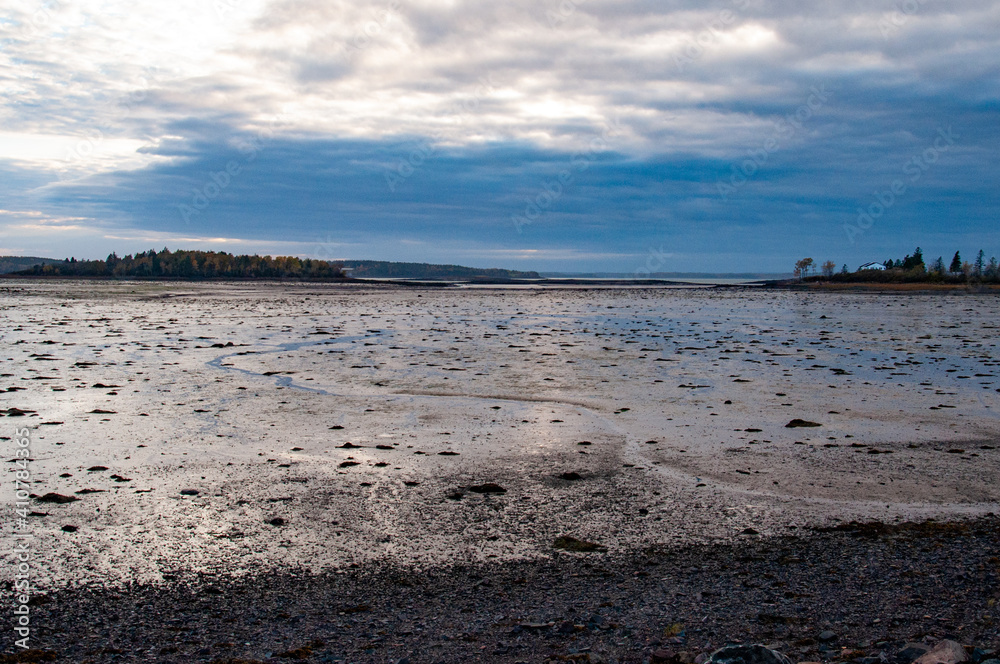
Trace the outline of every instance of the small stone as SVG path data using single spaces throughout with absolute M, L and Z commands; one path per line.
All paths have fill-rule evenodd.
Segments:
M 283 526 L 286 523 L 284 519 L 280 517 L 275 517 L 264 522 L 268 524 L 277 527 Z
M 104 466 L 97 465 L 95 466 L 90 467 L 86 470 L 89 472 L 97 472 L 104 471 L 108 470 L 108 468 Z
M 186 496 L 195 496 L 199 495 L 200 492 L 198 490 L 190 489 L 185 489 L 180 491 L 180 494 Z
M 895 656 L 894 660 L 900 664 L 909 664 L 929 651 L 930 647 L 925 644 L 917 642 L 910 642 L 905 644 Z
M 665 649 L 659 649 L 652 652 L 650 660 L 651 664 L 677 664 L 678 662 L 677 653 L 671 650 Z
M 78 498 L 71 496 L 66 496 L 61 494 L 50 492 L 37 499 L 38 502 L 48 503 L 63 504 L 73 502 L 79 500 Z
M 486 494 L 499 494 L 506 493 L 506 489 L 499 485 L 494 483 L 483 483 L 485 484 L 472 486 L 468 487 L 468 490 L 475 493 Z
M 830 630 L 825 630 L 820 632 L 817 637 L 820 642 L 827 642 L 835 640 L 837 638 L 837 634 Z
M 77 526 L 69 525 L 64 525 L 61 529 L 63 532 L 72 533 L 77 531 L 78 527 Z
M 985 660 L 991 659 L 995 652 L 994 650 L 986 650 L 976 647 L 972 649 L 970 656 L 971 661 L 977 664 L 981 664 Z
M 578 539 L 574 537 L 564 535 L 557 538 L 553 544 L 553 548 L 577 552 L 590 552 L 604 550 L 599 544 Z
M 560 479 L 568 481 L 573 481 L 582 480 L 583 476 L 576 472 L 569 471 L 571 472 L 565 472 L 560 475 Z
M 969 660 L 968 656 L 964 648 L 956 642 L 951 640 L 943 640 L 936 644 L 930 651 L 916 659 L 914 664 L 961 664 Z
M 728 646 L 716 651 L 706 660 L 707 664 L 792 664 L 790 659 L 783 654 L 760 645 L 738 645 L 736 646 Z
M 819 423 L 810 421 L 796 418 L 792 420 L 787 424 L 786 423 L 785 428 L 815 427 L 823 426 Z

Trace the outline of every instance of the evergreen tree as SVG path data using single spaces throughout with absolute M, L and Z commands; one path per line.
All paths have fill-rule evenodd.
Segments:
M 985 264 L 985 259 L 984 252 L 981 248 L 977 255 L 974 265 L 974 275 L 978 277 L 982 277 L 984 272 Z
M 949 272 L 954 273 L 958 273 L 962 271 L 962 262 L 959 251 L 956 251 L 952 261 L 949 268 Z

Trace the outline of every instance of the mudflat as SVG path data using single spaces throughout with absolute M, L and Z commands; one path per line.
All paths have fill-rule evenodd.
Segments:
M 105 587 L 133 598 L 203 587 L 209 577 L 220 589 L 265 579 L 358 579 L 374 574 L 469 574 L 501 584 L 480 607 L 484 615 L 502 612 L 536 570 L 586 564 L 633 580 L 653 551 L 688 557 L 793 542 L 815 548 L 819 530 L 857 522 L 967 522 L 983 533 L 1000 506 L 1000 358 L 996 357 L 1000 300 L 991 294 L 885 294 L 698 288 L 408 288 L 367 285 L 6 281 L 3 289 L 4 437 L 28 426 L 35 501 L 29 521 L 38 568 L 34 583 L 61 607 L 92 600 Z M 189 645 L 151 657 L 219 658 L 210 647 Z M 351 644 L 357 660 L 385 661 L 385 650 L 365 648 Z M 723 563 L 690 582 L 691 588 L 718 578 Z M 259 658 L 278 648 L 260 641 L 245 649 Z M 485 660 L 517 660 L 516 649 Z

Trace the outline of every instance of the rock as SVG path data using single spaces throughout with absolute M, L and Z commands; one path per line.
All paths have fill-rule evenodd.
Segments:
M 67 496 L 56 493 L 50 492 L 37 499 L 38 502 L 48 503 L 63 504 L 73 502 L 79 500 L 78 498 L 71 496 Z
M 355 466 L 359 465 L 359 462 L 353 461 L 342 461 L 338 466 L 338 467 L 343 468 Z
M 185 489 L 180 491 L 180 494 L 186 496 L 195 496 L 199 495 L 200 491 L 193 489 Z
M 1000 664 L 1000 659 L 992 658 L 990 659 L 983 660 L 979 663 L 981 664 Z
M 564 621 L 558 626 L 557 631 L 559 633 L 566 634 L 570 634 L 576 631 L 576 627 L 575 627 L 573 622 L 569 621 Z
M 929 651 L 915 660 L 914 664 L 961 664 L 969 660 L 968 656 L 965 650 L 961 645 L 954 641 L 948 640 L 942 640 Z
M 468 487 L 468 490 L 475 493 L 486 494 L 501 494 L 506 493 L 506 489 L 499 485 L 494 483 L 483 483 L 485 484 L 472 486 Z
M 108 470 L 108 468 L 104 466 L 103 466 L 98 465 L 87 468 L 88 473 L 89 472 L 97 472 L 104 471 Z
M 63 532 L 72 533 L 77 531 L 78 527 L 77 526 L 69 525 L 64 525 L 61 529 Z
M 358 449 L 364 447 L 362 446 L 354 444 L 350 442 L 346 442 L 342 445 L 337 447 L 344 449 Z
M 286 523 L 284 519 L 280 517 L 275 517 L 264 522 L 268 524 L 277 527 L 283 526 Z
M 548 623 L 522 623 L 518 626 L 523 630 L 540 631 L 546 630 L 552 628 L 555 624 L 553 621 Z
M 894 660 L 900 664 L 909 664 L 918 658 L 930 651 L 930 647 L 925 644 L 917 642 L 910 642 L 905 644 L 895 656 Z
M 785 425 L 785 428 L 813 427 L 818 427 L 823 426 L 819 423 L 813 422 L 806 420 L 795 418 Z
M 665 649 L 659 649 L 651 653 L 650 660 L 651 664 L 679 664 L 677 653 L 671 650 Z
M 792 664 L 791 660 L 783 654 L 760 645 L 737 645 L 735 646 L 728 646 L 716 651 L 706 660 L 706 664 Z
M 556 538 L 553 544 L 553 548 L 577 552 L 590 552 L 603 550 L 605 548 L 598 544 L 582 540 L 569 536 L 564 535 Z
M 830 630 L 824 630 L 817 635 L 817 639 L 821 642 L 827 642 L 835 640 L 837 638 L 837 634 Z
M 558 476 L 561 480 L 572 481 L 582 480 L 583 476 L 576 472 L 569 471 L 571 472 L 565 472 Z

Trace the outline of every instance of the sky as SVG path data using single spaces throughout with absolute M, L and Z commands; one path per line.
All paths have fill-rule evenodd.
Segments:
M 783 0 L 512 0 L 496 3 L 449 0 L 179 0 L 169 3 L 82 0 L 5 0 L 0 19 L 0 254 L 93 258 L 166 247 L 348 259 L 400 260 L 564 272 L 788 272 L 800 257 L 850 265 L 901 257 L 920 245 L 927 257 L 1000 253 L 1000 1 L 834 0 L 814 4 Z

